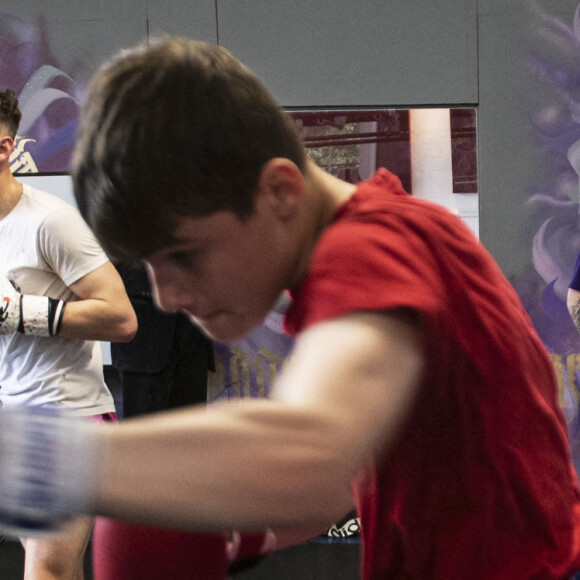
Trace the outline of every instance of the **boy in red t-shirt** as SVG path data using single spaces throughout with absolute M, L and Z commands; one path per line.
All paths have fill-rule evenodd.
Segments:
M 213 340 L 226 341 L 246 335 L 267 314 L 285 289 L 294 299 L 286 316 L 286 329 L 297 337 L 295 348 L 270 400 L 251 400 L 133 420 L 118 426 L 82 430 L 95 459 L 90 464 L 94 476 L 81 493 L 56 490 L 71 509 L 169 527 L 206 531 L 276 529 L 279 546 L 318 534 L 356 505 L 362 526 L 362 577 L 366 580 L 406 578 L 563 579 L 580 567 L 580 507 L 576 477 L 571 466 L 565 425 L 558 405 L 552 364 L 515 294 L 491 258 L 463 224 L 446 210 L 406 195 L 397 178 L 383 169 L 357 187 L 339 180 L 309 162 L 286 116 L 253 74 L 222 48 L 182 39 L 162 39 L 121 54 L 101 68 L 90 85 L 80 127 L 72 171 L 78 207 L 107 251 L 114 257 L 146 263 L 158 306 L 170 312 L 186 312 Z M 15 473 L 3 469 L 0 482 L 18 480 Z M 44 501 L 46 517 L 56 508 Z

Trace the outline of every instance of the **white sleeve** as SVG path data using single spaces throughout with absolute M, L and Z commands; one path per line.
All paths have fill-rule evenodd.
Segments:
M 39 253 L 50 267 L 61 279 L 68 286 L 107 262 L 108 258 L 78 211 L 73 206 L 68 207 L 61 207 L 49 213 L 44 220 L 38 232 Z

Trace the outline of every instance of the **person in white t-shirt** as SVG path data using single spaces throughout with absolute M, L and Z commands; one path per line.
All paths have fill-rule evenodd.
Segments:
M 21 116 L 14 91 L 0 90 L 0 322 L 0 403 L 4 409 L 25 406 L 55 409 L 67 407 L 74 415 L 96 421 L 116 420 L 114 400 L 105 383 L 99 341 L 130 341 L 137 329 L 136 318 L 120 277 L 77 210 L 56 196 L 19 183 L 10 172 L 9 161 Z M 25 580 L 83 580 L 83 558 L 92 525 L 90 517 L 74 519 L 57 535 L 21 538 L 25 551 Z

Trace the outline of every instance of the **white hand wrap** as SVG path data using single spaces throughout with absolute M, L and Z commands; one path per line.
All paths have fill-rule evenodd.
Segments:
M 17 291 L 8 279 L 0 274 L 0 335 L 14 334 L 18 332 L 25 334 L 50 337 L 58 334 L 64 310 L 65 302 L 55 299 L 42 296 L 24 295 Z
M 2 533 L 22 537 L 40 536 L 57 531 L 62 523 L 86 511 L 88 504 L 88 494 L 91 482 L 94 451 L 91 434 L 91 425 L 81 419 L 65 416 L 61 413 L 37 408 L 4 409 L 0 410 L 0 529 Z

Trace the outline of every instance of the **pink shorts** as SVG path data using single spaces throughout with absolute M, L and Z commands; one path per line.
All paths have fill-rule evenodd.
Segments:
M 98 415 L 89 416 L 85 417 L 85 419 L 92 422 L 99 423 L 117 422 L 118 420 L 117 414 L 114 412 L 108 412 L 110 413 L 105 413 Z

